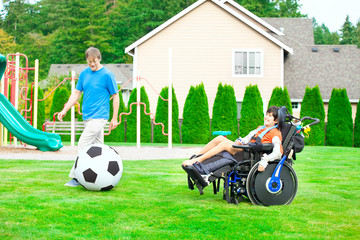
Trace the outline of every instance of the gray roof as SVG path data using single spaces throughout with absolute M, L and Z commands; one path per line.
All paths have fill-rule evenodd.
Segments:
M 114 73 L 116 81 L 122 86 L 130 79 L 132 78 L 133 67 L 132 64 L 101 64 L 105 67 Z M 89 66 L 86 64 L 51 64 L 50 70 L 48 75 L 49 77 L 54 76 L 71 76 L 71 71 L 75 71 L 76 76 L 79 76 L 80 72 Z M 125 89 L 132 89 L 132 84 L 129 82 L 125 87 Z
M 275 36 L 286 44 L 293 48 L 294 53 L 286 56 L 285 61 L 285 86 L 287 87 L 291 99 L 302 99 L 304 95 L 306 86 L 313 87 L 318 85 L 323 99 L 326 101 L 331 97 L 332 88 L 346 88 L 349 99 L 356 102 L 360 96 L 360 50 L 354 45 L 315 45 L 314 41 L 312 23 L 312 19 L 294 18 L 264 18 L 262 19 L 277 28 L 282 28 L 285 35 L 281 37 Z M 334 51 L 335 48 L 339 51 Z

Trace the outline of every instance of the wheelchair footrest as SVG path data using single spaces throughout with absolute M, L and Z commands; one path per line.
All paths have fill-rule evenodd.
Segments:
M 194 182 L 194 183 L 198 188 L 201 195 L 203 194 L 202 189 L 209 185 L 209 183 L 205 181 L 205 180 L 202 176 L 192 165 L 188 166 L 183 166 L 182 164 L 182 168 L 186 171 L 188 175 Z

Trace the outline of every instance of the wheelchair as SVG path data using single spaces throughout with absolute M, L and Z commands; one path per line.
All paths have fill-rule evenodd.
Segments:
M 221 180 L 223 180 L 223 199 L 230 203 L 237 204 L 247 197 L 254 205 L 272 206 L 273 205 L 286 205 L 291 203 L 295 197 L 297 192 L 298 184 L 297 176 L 292 166 L 295 159 L 296 161 L 296 153 L 301 152 L 304 147 L 304 138 L 302 132 L 311 126 L 319 123 L 319 119 L 308 117 L 304 117 L 300 119 L 291 115 L 283 105 L 278 112 L 278 125 L 282 135 L 283 154 L 281 159 L 269 162 L 264 172 L 257 171 L 261 156 L 265 153 L 271 153 L 273 148 L 273 143 L 241 145 L 233 145 L 234 148 L 240 148 L 244 150 L 233 155 L 225 151 L 210 158 L 200 163 L 198 162 L 188 166 L 182 166 L 188 176 L 188 185 L 189 189 L 194 190 L 195 185 L 198 189 L 201 196 L 203 193 L 203 189 L 212 183 L 214 194 L 219 193 Z M 311 123 L 303 127 L 300 124 L 305 120 L 310 120 Z

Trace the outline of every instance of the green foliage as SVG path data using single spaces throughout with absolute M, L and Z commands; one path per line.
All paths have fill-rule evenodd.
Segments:
M 183 117 L 183 123 L 181 128 L 182 138 L 182 143 L 197 143 L 201 144 L 209 142 L 210 137 L 210 119 L 209 114 L 208 101 L 203 82 L 201 84 L 195 87 L 191 87 L 188 95 L 185 102 Z
M 300 118 L 307 116 L 319 119 L 321 123 L 311 126 L 311 130 L 309 133 L 309 137 L 305 139 L 306 145 L 324 145 L 325 141 L 325 115 L 324 104 L 321 97 L 320 90 L 318 86 L 311 88 L 307 86 L 305 90 L 305 94 L 301 105 Z M 308 120 L 303 121 L 303 125 L 309 124 Z
M 107 142 L 125 142 L 125 121 L 126 119 L 124 115 L 121 118 L 121 122 L 115 129 L 111 130 L 111 131 L 110 135 L 108 135 L 104 136 L 104 141 Z M 121 91 L 119 91 L 119 101 L 120 99 L 119 105 L 119 109 L 118 113 L 119 115 L 124 112 L 126 112 L 126 108 L 124 103 L 123 98 Z M 111 99 L 110 102 L 110 120 L 109 118 L 110 121 L 113 115 L 113 99 Z M 119 119 L 118 117 L 118 121 L 120 121 Z
M 179 128 L 179 112 L 178 103 L 175 92 L 174 88 L 172 88 L 172 143 L 180 143 Z M 168 134 L 168 101 L 164 101 L 159 97 L 158 99 L 156 113 L 156 117 L 155 119 L 156 123 L 160 123 L 164 124 L 164 132 Z M 160 143 L 168 143 L 168 137 L 162 134 L 162 125 L 154 125 L 154 137 L 153 142 Z M 168 87 L 164 87 L 160 93 L 163 99 L 168 99 Z
M 283 89 L 279 87 L 275 87 L 277 88 L 274 88 L 270 99 L 269 101 L 268 108 L 271 106 L 279 106 L 277 107 L 285 106 L 291 115 L 292 113 L 292 106 L 290 98 L 288 91 L 286 87 Z
M 348 14 L 343 25 L 341 29 L 340 28 L 341 35 L 341 39 L 340 44 L 344 44 L 342 45 L 349 44 L 355 44 L 355 36 L 356 29 L 350 21 L 349 19 L 349 15 Z
M 251 131 L 257 128 L 258 126 L 263 125 L 264 120 L 263 103 L 260 92 L 257 85 L 250 85 L 246 87 L 246 88 L 242 104 L 241 111 L 241 117 L 239 121 L 239 128 L 240 136 L 244 137 Z
M 354 147 L 360 147 L 360 100 L 357 105 L 357 109 L 355 121 L 354 134 Z
M 237 106 L 235 94 L 233 87 L 225 84 L 224 86 L 220 83 L 218 86 L 218 88 L 216 96 L 213 107 L 213 113 L 211 125 L 211 131 L 231 131 L 231 135 L 228 135 L 228 138 L 234 140 L 238 137 L 238 131 L 237 110 Z
M 330 32 L 329 28 L 324 24 L 323 24 L 320 26 L 317 24 L 315 19 L 313 19 L 314 39 L 315 44 L 322 45 L 336 45 L 340 44 L 340 37 L 338 33 L 336 32 Z
M 328 113 L 328 122 L 326 128 L 326 145 L 333 146 L 353 146 L 353 124 L 351 104 L 347 95 L 346 89 L 336 89 L 334 88 L 332 92 L 331 97 L 329 102 Z
M 52 103 L 50 111 L 50 117 L 49 115 L 50 121 L 53 121 L 53 117 L 55 113 L 57 113 L 61 111 L 68 100 L 70 95 L 68 89 L 65 87 L 61 87 L 57 88 L 54 94 Z M 63 121 L 71 121 L 71 114 L 70 110 L 69 110 L 63 119 Z M 70 135 L 61 135 L 62 142 L 63 141 L 70 141 Z M 55 116 L 55 120 L 57 120 L 57 116 Z
M 137 120 L 137 107 L 139 107 L 135 104 L 134 105 L 130 107 L 131 103 L 135 103 L 137 101 L 137 90 L 138 89 L 134 88 L 130 96 L 128 104 L 128 112 L 133 111 L 132 112 L 127 118 L 126 138 L 127 142 L 136 142 L 137 140 L 136 134 L 137 128 L 136 130 Z M 144 105 L 140 105 L 140 129 L 141 127 L 140 134 L 141 142 L 151 142 L 151 127 L 150 116 L 145 114 L 144 111 Z M 144 103 L 145 103 L 147 112 L 148 114 L 150 110 L 150 106 L 147 94 L 145 90 L 145 87 L 143 86 L 140 91 L 141 97 L 140 101 Z
M 38 105 L 37 122 L 37 129 L 42 130 L 43 125 L 45 122 L 45 102 L 43 101 L 38 101 Z M 30 87 L 27 94 L 27 98 L 30 99 L 31 99 L 32 106 L 31 107 L 33 115 L 34 113 L 34 94 L 35 89 L 33 90 L 32 99 L 31 98 L 31 89 Z M 44 99 L 44 92 L 39 86 L 38 89 L 38 99 Z M 30 101 L 28 101 L 27 105 L 27 109 L 31 108 L 30 107 Z M 34 122 L 34 117 L 33 120 Z

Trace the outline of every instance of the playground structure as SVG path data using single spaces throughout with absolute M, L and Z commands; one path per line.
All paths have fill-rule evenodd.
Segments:
M 8 137 L 8 129 L 10 133 L 10 145 L 17 145 L 17 139 L 27 144 L 36 146 L 39 150 L 46 151 L 52 151 L 60 149 L 62 147 L 60 135 L 45 132 L 45 126 L 57 124 L 55 120 L 58 113 L 56 113 L 52 116 L 53 121 L 44 123 L 42 131 L 36 129 L 37 123 L 37 110 L 38 102 L 43 101 L 53 92 L 66 81 L 71 80 L 71 92 L 75 91 L 75 73 L 73 70 L 70 78 L 66 78 L 46 96 L 42 99 L 38 99 L 38 69 L 39 67 L 38 60 L 35 61 L 35 68 L 28 68 L 28 60 L 25 55 L 17 53 L 18 54 L 8 54 L 7 58 L 1 55 L 1 63 L 2 71 L 5 72 L 4 79 L 1 83 L 0 108 L 0 121 L 6 127 L 0 126 L 0 146 L 6 146 Z M 169 99 L 164 99 L 151 85 L 146 79 L 136 75 L 137 101 L 131 104 L 129 113 L 120 113 L 118 126 L 121 124 L 121 115 L 131 115 L 133 105 L 137 105 L 137 147 L 140 148 L 140 134 L 141 130 L 140 119 L 140 106 L 144 105 L 144 113 L 152 117 L 153 125 L 162 125 L 162 133 L 168 137 L 168 145 L 170 150 L 172 147 L 172 90 L 171 69 L 169 69 Z M 146 112 L 146 104 L 140 101 L 140 89 L 142 80 L 147 82 L 150 86 L 160 97 L 164 101 L 168 101 L 168 134 L 164 130 L 164 124 L 155 122 L 155 114 Z M 20 94 L 25 103 L 26 107 L 30 100 L 30 108 L 21 110 L 22 116 L 17 110 L 19 105 L 18 98 L 19 81 L 25 81 L 25 87 L 28 83 L 28 70 L 35 70 L 35 78 L 32 86 L 30 99 L 23 97 L 23 91 L 26 97 L 28 90 L 26 87 L 21 88 Z M 71 141 L 71 146 L 75 146 L 75 107 L 71 106 L 71 125 L 70 129 Z M 20 56 L 24 57 L 26 61 L 26 68 L 20 68 Z M 118 90 L 120 91 L 130 82 L 135 78 L 131 78 Z M 9 82 L 11 85 L 11 91 L 10 98 L 11 102 L 7 99 L 9 90 Z M 45 142 L 50 142 L 56 140 L 50 148 Z M 112 132 L 110 130 L 104 135 L 108 135 Z M 34 103 L 34 109 L 32 109 L 32 100 Z
M 7 145 L 8 131 L 10 132 L 10 144 L 12 139 L 15 146 L 17 145 L 17 138 L 24 143 L 35 146 L 42 151 L 54 151 L 59 150 L 62 146 L 60 135 L 54 134 L 46 133 L 36 129 L 37 120 L 35 116 L 34 121 L 29 113 L 32 109 L 22 111 L 24 116 L 18 111 L 19 102 L 18 101 L 18 96 L 19 82 L 24 81 L 25 85 L 20 92 L 21 98 L 24 89 L 27 96 L 28 72 L 30 70 L 35 70 L 35 86 L 37 90 L 38 72 L 38 61 L 35 61 L 35 68 L 28 68 L 28 60 L 26 56 L 22 54 L 17 53 L 15 54 L 8 54 L 6 58 L 0 54 L 0 74 L 1 82 L 0 105 L 0 122 L 4 125 L 5 129 L 1 125 L 0 132 L 0 141 L 1 145 Z M 26 67 L 21 69 L 20 65 L 20 57 L 24 57 Z M 10 101 L 8 100 L 9 84 L 11 84 L 10 95 Z M 24 97 L 25 103 L 27 107 L 28 99 Z M 37 101 L 37 91 L 35 91 L 35 101 Z M 33 121 L 33 127 L 29 122 Z M 37 107 L 35 107 L 35 113 L 37 111 Z

